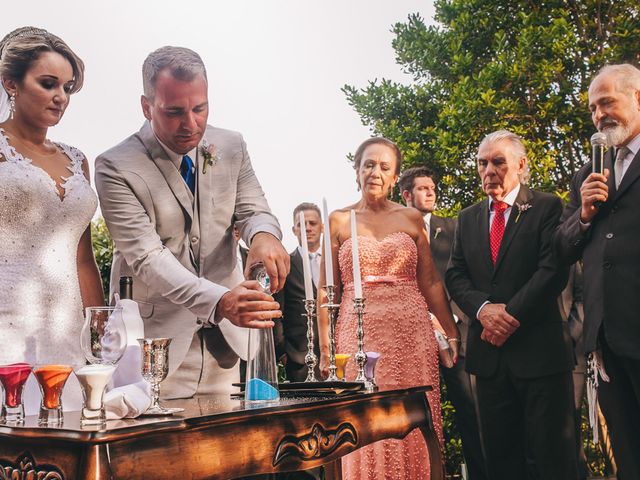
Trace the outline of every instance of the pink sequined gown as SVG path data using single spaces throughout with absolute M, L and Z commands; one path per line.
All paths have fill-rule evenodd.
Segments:
M 376 368 L 376 381 L 378 385 L 401 386 L 432 385 L 433 389 L 427 395 L 438 437 L 442 444 L 442 427 L 437 346 L 432 325 L 428 319 L 427 304 L 416 283 L 417 248 L 412 238 L 402 231 L 385 236 L 381 241 L 371 237 L 358 236 L 361 273 L 363 280 L 363 294 L 365 298 L 364 337 L 365 350 L 381 352 L 381 356 Z M 404 440 L 385 440 L 374 443 L 348 455 L 342 459 L 343 478 L 350 480 L 362 479 L 375 480 L 413 480 L 430 478 L 428 452 L 421 432 L 415 429 Z M 353 310 L 353 284 L 351 238 L 340 247 L 339 260 L 343 289 L 341 306 L 336 328 L 337 352 L 353 354 L 346 369 L 347 380 L 353 380 L 358 372 L 354 357 L 357 350 L 356 319 Z

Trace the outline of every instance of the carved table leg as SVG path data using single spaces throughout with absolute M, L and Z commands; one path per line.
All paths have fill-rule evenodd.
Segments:
M 341 458 L 334 461 L 324 465 L 325 475 L 325 480 L 342 480 L 341 467 Z
M 426 397 L 425 395 L 424 403 L 426 418 L 425 423 L 421 424 L 420 429 L 425 439 L 425 440 L 429 454 L 431 476 L 431 480 L 444 480 L 445 478 L 444 466 L 442 458 L 442 454 L 440 444 L 437 438 L 433 423 L 431 411 Z
M 105 444 L 91 445 L 87 448 L 81 462 L 79 473 L 80 473 L 79 478 L 86 480 L 113 480 L 114 478 L 110 467 L 108 453 L 108 445 Z

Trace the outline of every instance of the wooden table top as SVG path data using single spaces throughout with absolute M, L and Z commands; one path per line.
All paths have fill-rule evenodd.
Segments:
M 232 398 L 229 394 L 198 396 L 189 399 L 167 400 L 160 403 L 168 407 L 183 407 L 185 411 L 168 416 L 154 417 L 139 417 L 135 419 L 108 420 L 105 427 L 91 426 L 80 426 L 80 411 L 64 412 L 64 424 L 60 427 L 39 427 L 37 416 L 27 416 L 23 425 L 16 426 L 0 425 L 0 437 L 46 438 L 85 443 L 102 443 L 136 437 L 144 434 L 186 430 L 201 427 L 210 427 L 217 424 L 222 425 L 246 420 L 250 415 L 254 418 L 277 414 L 281 415 L 290 410 L 301 411 L 307 405 L 311 408 L 316 409 L 324 404 L 333 408 L 337 406 L 360 402 L 366 397 L 373 400 L 405 393 L 428 392 L 431 386 L 404 387 L 394 386 L 381 386 L 377 392 L 327 397 L 282 397 L 276 403 L 249 402 L 239 399 Z

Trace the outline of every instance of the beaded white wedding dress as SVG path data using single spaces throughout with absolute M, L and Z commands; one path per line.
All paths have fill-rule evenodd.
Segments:
M 76 262 L 78 244 L 97 207 L 97 197 L 82 171 L 83 154 L 77 149 L 61 144 L 57 144 L 70 160 L 69 174 L 61 185 L 65 194 L 61 197 L 55 181 L 43 170 L 17 152 L 9 143 L 4 131 L 0 128 L 0 333 L 0 364 L 26 362 L 32 365 L 47 363 L 76 365 L 84 363 L 84 357 L 80 348 L 79 336 L 83 322 L 83 311 Z M 64 410 L 78 410 L 82 399 L 75 379 L 70 379 L 63 396 Z M 36 413 L 41 398 L 32 375 L 25 391 L 25 408 L 28 414 Z

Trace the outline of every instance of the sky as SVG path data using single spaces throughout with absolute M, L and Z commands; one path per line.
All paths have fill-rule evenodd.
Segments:
M 63 38 L 86 64 L 84 88 L 74 96 L 60 124 L 49 131 L 49 138 L 76 146 L 84 152 L 92 165 L 96 156 L 138 130 L 144 121 L 140 106 L 142 89 L 141 66 L 148 53 L 163 45 L 185 46 L 197 50 L 206 64 L 209 79 L 210 124 L 241 132 L 246 140 L 253 165 L 271 208 L 282 224 L 284 246 L 290 251 L 298 244 L 291 231 L 293 209 L 298 203 L 310 201 L 320 205 L 325 196 L 330 210 L 346 206 L 358 200 L 353 168 L 346 158 L 371 133 L 348 103 L 340 88 L 346 83 L 363 89 L 371 80 L 385 78 L 403 83 L 411 80 L 395 62 L 391 29 L 394 23 L 406 21 L 410 13 L 417 13 L 430 22 L 433 16 L 433 1 L 403 0 L 197 0 L 113 0 L 101 2 L 82 0 L 30 1 L 14 3 L 9 13 L 0 17 L 0 37 L 19 26 L 30 25 L 42 27 Z

